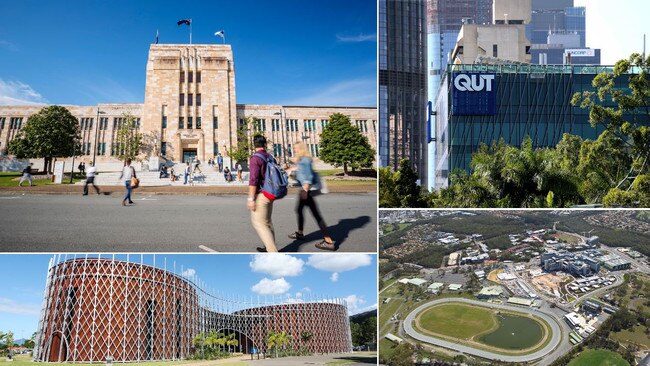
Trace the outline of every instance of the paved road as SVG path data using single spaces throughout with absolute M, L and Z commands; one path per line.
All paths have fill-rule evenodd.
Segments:
M 345 361 L 351 362 L 344 364 L 349 366 L 372 365 L 377 365 L 377 357 L 376 353 L 362 352 L 360 353 L 351 353 L 331 354 L 306 356 L 286 357 L 275 359 L 263 359 L 251 361 L 247 361 L 249 366 L 276 366 L 299 365 L 327 365 L 341 363 Z
M 134 198 L 135 206 L 121 207 L 121 197 L 114 194 L 109 196 L 102 195 L 76 196 L 43 195 L 0 196 L 0 251 L 73 252 L 200 252 L 204 251 L 253 252 L 261 243 L 250 223 L 250 215 L 245 205 L 245 196 L 216 196 L 142 195 L 135 193 Z M 338 252 L 376 252 L 377 245 L 376 222 L 376 195 L 372 193 L 357 194 L 331 194 L 317 198 L 323 216 L 330 227 L 330 234 L 339 246 Z M 273 216 L 278 248 L 284 251 L 323 252 L 313 246 L 322 239 L 310 212 L 306 209 L 305 241 L 299 242 L 289 239 L 287 235 L 296 230 L 295 197 L 290 196 L 275 202 Z
M 546 355 L 558 346 L 561 340 L 561 333 L 559 325 L 555 318 L 544 313 L 533 309 L 506 305 L 492 304 L 475 300 L 460 298 L 447 298 L 430 301 L 420 306 L 410 313 L 404 321 L 403 324 L 405 332 L 411 337 L 420 341 L 484 358 L 494 360 L 499 360 L 507 362 L 517 362 L 521 363 L 536 360 Z M 412 324 L 417 314 L 430 306 L 450 302 L 459 302 L 487 307 L 496 308 L 531 314 L 539 317 L 546 321 L 551 327 L 552 339 L 544 348 L 528 355 L 512 356 L 502 355 L 487 351 L 478 349 L 471 347 L 429 336 L 420 333 L 415 330 Z

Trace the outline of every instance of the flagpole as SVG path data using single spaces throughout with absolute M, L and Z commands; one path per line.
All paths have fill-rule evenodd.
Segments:
M 192 19 L 190 19 L 190 46 L 192 43 Z

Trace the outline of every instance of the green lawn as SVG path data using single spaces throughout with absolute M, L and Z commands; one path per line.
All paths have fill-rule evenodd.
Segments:
M 122 365 L 135 366 L 170 366 L 186 364 L 195 364 L 205 363 L 216 364 L 220 366 L 237 366 L 244 365 L 244 362 L 237 360 L 217 360 L 213 361 L 197 360 L 183 360 L 179 361 L 161 361 L 126 363 Z M 33 362 L 30 355 L 17 355 L 11 363 L 7 361 L 6 357 L 0 358 L 0 364 L 15 366 L 31 366 L 42 365 L 42 363 Z M 119 365 L 123 363 L 115 362 L 114 365 Z M 103 362 L 96 364 L 105 364 Z
M 632 329 L 627 329 L 617 332 L 610 334 L 611 338 L 621 342 L 631 343 L 639 345 L 646 348 L 650 348 L 650 337 L 644 333 L 645 327 L 640 325 L 636 326 L 632 327 Z
M 489 309 L 458 303 L 436 305 L 422 312 L 419 317 L 420 325 L 424 330 L 428 330 L 443 335 L 461 339 L 468 339 L 474 336 L 486 332 L 498 325 L 493 312 Z
M 0 186 L 18 186 L 19 182 L 19 179 L 22 175 L 22 173 L 8 172 L 0 172 Z M 44 176 L 37 175 L 33 175 L 33 185 L 49 185 L 53 184 L 50 179 L 40 178 Z M 63 184 L 70 184 L 70 177 L 69 173 L 65 173 L 63 180 Z M 77 173 L 75 173 L 75 177 L 72 184 L 82 181 L 84 179 Z M 29 181 L 23 182 L 23 186 L 29 186 Z
M 599 349 L 595 350 L 589 349 L 582 352 L 567 365 L 570 366 L 629 366 L 629 363 L 618 354 L 608 350 Z

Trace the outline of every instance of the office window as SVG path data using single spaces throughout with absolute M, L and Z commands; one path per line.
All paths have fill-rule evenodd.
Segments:
M 184 106 L 185 105 L 184 102 L 184 93 L 181 93 L 179 97 L 179 104 L 180 106 Z
M 188 106 L 192 106 L 193 104 L 193 94 L 188 94 Z
M 180 73 L 180 83 L 184 83 L 185 81 L 185 73 L 186 72 L 182 71 Z
M 239 128 L 241 128 L 245 126 L 246 124 L 246 119 L 244 118 L 240 118 L 239 121 Z
M 0 117 L 0 130 L 4 129 L 6 117 Z
M 102 130 L 106 130 L 107 128 L 108 122 L 108 118 L 106 117 L 100 117 L 99 124 L 99 129 Z
M 95 152 L 99 155 L 105 155 L 105 151 L 106 143 L 98 143 L 97 146 L 97 152 Z
M 196 127 L 197 129 L 201 129 L 201 117 L 196 117 Z
M 194 72 L 190 71 L 188 73 L 188 82 L 191 83 L 193 82 L 193 73 Z
M 187 129 L 192 129 L 193 123 L 193 117 L 189 117 L 188 115 L 187 120 Z
M 161 142 L 161 148 L 160 152 L 162 157 L 166 156 L 166 151 L 167 143 L 165 142 Z
M 255 131 L 258 132 L 262 131 L 266 131 L 266 123 L 265 119 L 257 119 L 255 125 Z
M 184 129 L 184 117 L 179 117 L 179 127 L 177 128 L 181 129 Z
M 167 128 L 167 116 L 162 116 L 162 128 Z
M 277 157 L 282 156 L 282 145 L 280 144 L 273 144 L 273 155 Z
M 217 156 L 219 152 L 218 143 L 214 142 L 216 143 L 213 143 L 213 155 L 216 156 Z
M 493 57 L 498 57 L 498 48 L 497 44 L 494 44 L 493 47 Z
M 200 83 L 201 81 L 201 73 L 202 72 L 198 71 L 196 73 L 196 83 Z
M 298 120 L 296 119 L 288 119 L 290 120 L 285 120 L 287 124 L 287 131 L 294 132 L 298 131 Z
M 139 129 L 141 126 L 141 120 L 140 118 L 136 118 L 134 122 L 135 127 Z M 92 124 L 92 121 L 91 122 Z
M 201 106 L 201 94 L 196 94 L 196 106 Z
M 279 120 L 277 119 L 273 119 L 271 120 L 272 126 L 272 131 L 279 131 Z
M 319 151 L 319 144 L 315 144 L 315 146 L 316 156 L 318 157 L 320 156 Z
M 324 130 L 329 124 L 329 120 L 324 119 L 326 120 L 321 120 L 321 129 Z
M 373 120 L 372 122 L 373 128 L 373 132 L 376 132 L 376 120 Z
M 213 119 L 213 129 L 218 129 L 218 116 L 214 116 Z
M 288 144 L 287 147 L 287 154 L 289 157 L 293 157 L 292 149 L 292 145 L 290 144 Z

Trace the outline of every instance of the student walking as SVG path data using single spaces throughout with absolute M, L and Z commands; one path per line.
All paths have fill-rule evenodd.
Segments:
M 254 136 L 254 142 L 255 152 L 250 158 L 250 162 L 249 191 L 247 201 L 247 206 L 251 213 L 251 221 L 253 226 L 265 247 L 257 247 L 257 251 L 262 252 L 278 252 L 275 243 L 275 237 L 272 219 L 273 201 L 266 197 L 261 191 L 264 181 L 268 158 L 273 159 L 273 157 L 265 151 L 266 145 L 266 138 L 263 136 Z
M 184 173 L 184 185 L 187 184 L 189 175 L 191 174 L 191 168 L 189 160 L 187 163 L 186 161 L 186 165 Z
M 333 251 L 337 248 L 327 231 L 327 227 L 320 213 L 312 193 L 321 189 L 321 183 L 318 174 L 313 170 L 312 163 L 312 159 L 304 143 L 299 142 L 294 145 L 297 166 L 296 177 L 302 188 L 299 193 L 296 208 L 298 227 L 297 231 L 289 235 L 290 238 L 298 240 L 304 239 L 304 222 L 305 220 L 303 212 L 306 205 L 309 208 L 320 229 L 323 236 L 323 240 L 315 245 L 318 249 Z
M 97 170 L 95 166 L 91 164 L 90 168 L 88 169 L 86 181 L 84 185 L 83 195 L 85 196 L 88 195 L 88 184 L 92 184 L 98 195 L 100 194 L 100 190 L 97 185 L 95 185 L 94 181 L 96 173 Z
M 220 153 L 218 153 L 217 160 L 218 168 L 219 172 L 222 172 L 223 170 L 223 158 Z
M 22 186 L 22 183 L 26 180 L 28 180 L 30 186 L 33 186 L 32 169 L 32 167 L 33 163 L 29 163 L 23 170 L 22 172 L 23 174 L 19 182 L 19 186 Z
M 78 169 L 81 175 L 83 176 L 85 173 L 85 164 L 84 162 L 80 162 L 79 167 L 78 165 Z
M 131 159 L 127 159 L 124 166 L 123 170 L 119 178 L 124 180 L 126 189 L 126 194 L 122 202 L 122 206 L 126 206 L 126 201 L 130 204 L 134 204 L 131 197 L 132 190 L 131 181 L 132 178 L 136 178 L 135 168 L 131 166 Z
M 243 169 L 242 165 L 238 162 L 236 166 L 237 172 L 237 178 L 239 182 L 243 182 Z

